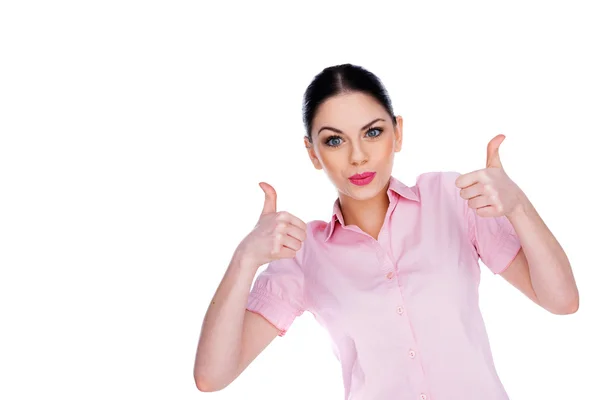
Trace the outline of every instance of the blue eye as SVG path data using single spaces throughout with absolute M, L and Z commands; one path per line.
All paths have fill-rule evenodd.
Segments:
M 371 128 L 371 130 L 370 128 L 368 132 L 367 130 L 367 136 L 372 137 L 376 137 L 380 135 L 381 135 L 381 134 L 383 130 L 380 128 Z M 377 135 L 373 135 L 369 136 L 369 133 L 374 131 L 378 131 L 379 133 Z
M 340 145 L 341 143 L 341 138 L 340 136 L 330 136 L 325 143 L 327 145 L 331 147 L 336 147 Z M 336 144 L 332 144 L 331 142 L 335 140 L 339 140 L 340 142 L 340 143 Z
M 335 136 L 331 136 L 324 142 L 326 146 L 333 147 L 337 147 L 341 145 L 342 143 L 342 138 L 337 135 L 333 135 Z M 375 138 L 379 137 L 382 133 L 383 132 L 383 128 L 372 128 L 367 131 L 366 136 L 369 138 Z M 376 132 L 376 134 L 371 136 L 370 132 Z M 333 141 L 337 141 L 337 143 L 335 142 Z

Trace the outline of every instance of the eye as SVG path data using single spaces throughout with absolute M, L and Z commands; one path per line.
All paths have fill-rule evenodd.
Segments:
M 328 138 L 325 142 L 326 145 L 332 147 L 336 147 L 340 145 L 341 143 L 341 137 L 336 135 L 337 136 L 332 136 Z M 335 143 L 334 143 L 335 141 L 340 141 Z
M 326 146 L 333 147 L 337 147 L 341 145 L 342 143 L 342 139 L 341 137 L 337 135 L 333 135 L 333 136 L 328 137 L 325 142 L 324 142 Z M 369 138 L 375 138 L 379 137 L 382 133 L 383 132 L 383 128 L 372 128 L 367 131 L 366 136 Z M 376 134 L 370 134 L 374 132 Z
M 381 128 L 372 128 L 367 131 L 367 136 L 372 138 L 380 136 L 383 131 L 383 129 Z M 373 131 L 378 132 L 376 135 L 368 135 L 372 132 L 375 132 Z

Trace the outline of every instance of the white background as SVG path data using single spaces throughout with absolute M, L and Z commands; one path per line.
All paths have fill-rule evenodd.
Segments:
M 396 113 L 404 117 L 404 145 L 396 157 L 394 176 L 412 186 L 418 173 L 445 170 L 467 172 L 485 167 L 487 142 L 500 132 L 507 136 L 499 151 L 507 173 L 525 192 L 569 256 L 579 286 L 581 303 L 577 314 L 557 317 L 542 309 L 482 265 L 481 304 L 500 377 L 512 399 L 600 399 L 597 381 L 599 349 L 598 176 L 598 138 L 600 133 L 599 16 L 592 2 L 445 2 L 371 1 L 354 4 L 322 2 L 196 2 L 156 1 L 50 2 L 6 1 L 0 7 L 0 399 L 60 398 L 65 399 L 343 399 L 342 375 L 325 333 L 308 312 L 296 320 L 285 338 L 277 338 L 235 382 L 219 393 L 198 392 L 191 374 L 203 316 L 236 246 L 255 224 L 264 200 L 258 181 L 270 182 L 278 192 L 278 206 L 306 220 L 329 219 L 336 192 L 322 171 L 314 170 L 304 150 L 301 117 L 302 94 L 312 77 L 329 65 L 351 62 L 376 72 L 389 90 Z

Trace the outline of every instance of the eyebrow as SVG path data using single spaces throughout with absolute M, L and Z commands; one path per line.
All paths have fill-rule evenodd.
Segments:
M 344 133 L 340 130 L 332 127 L 326 126 L 325 126 L 321 128 L 320 129 L 317 134 L 318 136 L 321 132 L 321 131 L 326 129 L 331 130 L 337 133 L 341 134 Z M 377 118 L 367 124 L 361 128 L 361 131 L 367 129 L 369 126 L 378 121 L 386 121 L 382 118 Z

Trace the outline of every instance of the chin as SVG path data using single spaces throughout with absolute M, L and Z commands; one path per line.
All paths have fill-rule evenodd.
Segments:
M 363 186 L 357 186 L 348 181 L 346 184 L 347 189 L 346 194 L 354 199 L 359 200 L 367 200 L 372 198 L 376 196 L 383 188 L 383 186 L 379 180 L 376 179 L 367 185 Z

